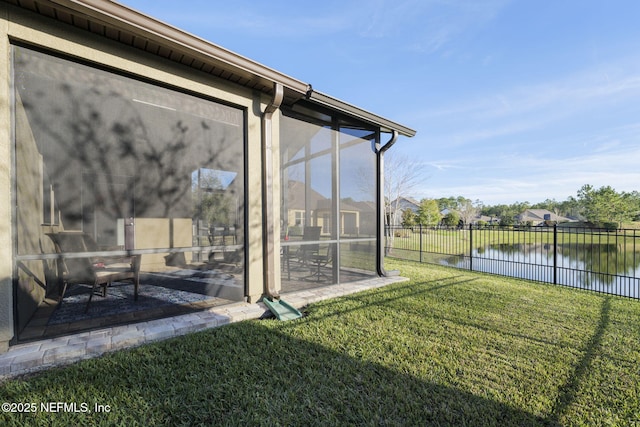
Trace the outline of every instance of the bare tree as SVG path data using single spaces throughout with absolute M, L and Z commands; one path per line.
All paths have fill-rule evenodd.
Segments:
M 426 179 L 421 164 L 409 156 L 403 155 L 392 150 L 384 155 L 384 223 L 387 225 L 399 223 L 402 217 L 401 197 L 411 197 L 412 191 L 421 183 Z M 370 178 L 370 169 L 360 168 L 358 173 L 359 181 L 358 185 L 363 193 L 368 194 L 375 194 L 375 183 Z
M 413 190 L 427 179 L 421 164 L 413 158 L 390 150 L 385 156 L 384 163 L 384 184 L 385 206 L 385 225 L 391 225 L 396 224 L 401 217 L 401 198 L 411 196 Z
M 471 224 L 473 220 L 478 214 L 481 208 L 481 204 L 480 200 L 472 201 L 461 196 L 457 198 L 457 209 L 464 224 L 467 225 Z

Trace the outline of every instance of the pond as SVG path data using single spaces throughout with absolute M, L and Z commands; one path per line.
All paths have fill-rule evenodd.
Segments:
M 441 264 L 477 271 L 557 284 L 611 294 L 640 298 L 640 251 L 630 250 L 623 245 L 609 244 L 559 244 L 554 254 L 554 244 L 495 244 L 473 249 L 471 257 L 464 255 L 448 256 L 439 259 Z

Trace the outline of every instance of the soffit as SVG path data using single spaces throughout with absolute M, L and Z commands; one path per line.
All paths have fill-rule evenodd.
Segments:
M 286 101 L 293 102 L 306 94 L 309 88 L 308 84 L 292 78 L 190 34 L 114 2 L 101 0 L 5 0 L 10 3 L 64 23 L 187 66 L 239 85 L 271 95 L 274 82 L 282 83 L 285 88 Z

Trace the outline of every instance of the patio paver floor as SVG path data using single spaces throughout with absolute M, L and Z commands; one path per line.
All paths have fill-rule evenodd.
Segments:
M 11 377 L 98 356 L 108 352 L 115 351 L 173 337 L 249 319 L 257 319 L 263 316 L 268 310 L 264 304 L 260 303 L 233 303 L 175 316 L 109 327 L 19 344 L 11 347 L 6 353 L 0 354 L 0 379 Z M 281 297 L 290 304 L 298 308 L 314 302 L 380 287 L 409 279 L 398 276 L 391 277 L 377 277 L 359 281 L 282 293 Z

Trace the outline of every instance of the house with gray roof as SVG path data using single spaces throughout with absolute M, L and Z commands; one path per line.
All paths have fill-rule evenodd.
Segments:
M 516 217 L 516 220 L 521 223 L 530 223 L 535 226 L 546 223 L 559 223 L 572 221 L 569 218 L 563 217 L 556 214 L 545 209 L 527 209 Z
M 411 197 L 405 196 L 400 196 L 388 204 L 387 209 L 387 216 L 389 220 L 389 225 L 400 225 L 402 221 L 402 213 L 407 209 L 409 209 L 415 213 L 417 213 L 420 206 L 420 202 L 415 199 Z

